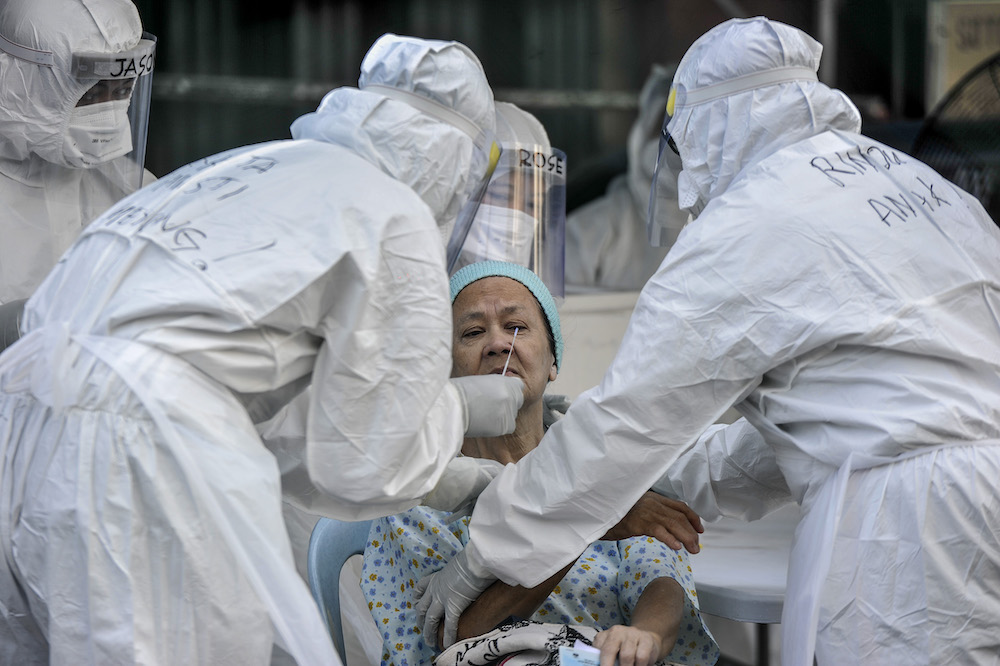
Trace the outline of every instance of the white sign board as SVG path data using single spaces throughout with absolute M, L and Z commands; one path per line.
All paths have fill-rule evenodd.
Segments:
M 926 108 L 929 114 L 936 105 L 961 78 L 982 62 L 1000 50 L 1000 0 L 967 1 L 963 0 L 937 0 L 928 3 L 928 80 Z

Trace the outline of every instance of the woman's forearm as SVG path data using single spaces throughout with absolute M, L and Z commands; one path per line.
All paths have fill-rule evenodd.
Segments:
M 685 604 L 685 592 L 681 585 L 670 577 L 662 577 L 649 581 L 636 603 L 630 626 L 653 633 L 661 638 L 662 651 L 658 658 L 663 659 L 670 653 L 677 638 Z

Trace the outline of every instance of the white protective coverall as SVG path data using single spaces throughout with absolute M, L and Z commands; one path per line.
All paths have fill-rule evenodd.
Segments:
M 494 99 L 478 59 L 462 44 L 385 36 L 375 43 L 362 64 L 359 88 L 338 88 L 292 126 L 293 139 L 241 148 L 190 164 L 132 195 L 87 227 L 26 305 L 23 336 L 0 359 L 0 542 L 6 559 L 0 569 L 0 664 L 64 663 L 266 664 L 274 642 L 302 664 L 339 663 L 309 590 L 296 573 L 282 519 L 279 467 L 253 428 L 311 380 L 305 459 L 309 474 L 299 491 L 332 494 L 343 520 L 405 511 L 429 491 L 462 444 L 462 403 L 450 379 L 451 311 L 443 243 L 473 181 L 484 177 L 468 127 L 494 132 Z M 389 95 L 422 97 L 422 110 Z
M 696 41 L 677 68 L 677 106 L 668 126 L 689 175 L 680 177 L 682 201 L 704 200 L 708 207 L 684 229 L 658 272 L 643 289 L 622 345 L 601 384 L 580 396 L 533 453 L 506 469 L 478 499 L 466 561 L 477 577 L 487 569 L 510 584 L 535 585 L 559 569 L 619 519 L 658 477 L 707 519 L 725 515 L 754 519 L 791 497 L 802 505 L 805 515 L 796 534 L 782 624 L 784 665 L 812 665 L 813 646 L 820 664 L 997 664 L 1000 658 L 1000 409 L 1000 233 L 979 202 L 915 159 L 861 135 L 858 111 L 844 96 L 794 69 L 789 82 L 753 86 L 736 78 L 791 67 L 817 71 L 822 46 L 795 28 L 758 18 L 725 22 Z M 732 425 L 708 427 L 732 404 L 746 417 Z
M 660 265 L 669 248 L 652 246 L 648 241 L 646 224 L 650 187 L 656 163 L 665 106 L 675 67 L 654 65 L 639 95 L 639 114 L 630 129 L 627 141 L 627 173 L 614 178 L 603 195 L 569 213 L 566 222 L 565 279 L 567 285 L 578 290 L 639 290 Z M 676 209 L 668 213 L 675 217 L 672 226 L 678 233 L 689 216 L 686 212 Z
M 46 67 L 0 50 L 0 234 L 0 303 L 29 296 L 86 225 L 136 187 L 108 177 L 112 170 L 85 168 L 80 151 L 73 145 L 67 126 L 77 103 L 94 82 L 77 78 L 70 72 L 73 53 L 115 53 L 134 48 L 143 33 L 138 13 L 132 0 L 9 0 L 0 4 L 0 38 L 22 47 L 53 53 L 55 65 Z

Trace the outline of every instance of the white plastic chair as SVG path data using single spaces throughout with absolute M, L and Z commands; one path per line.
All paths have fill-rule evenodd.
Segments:
M 307 571 L 310 590 L 321 611 L 343 664 L 347 664 L 341 613 L 339 582 L 342 567 L 352 555 L 363 554 L 368 538 L 371 521 L 344 522 L 322 517 L 316 524 L 310 537 L 307 555 Z

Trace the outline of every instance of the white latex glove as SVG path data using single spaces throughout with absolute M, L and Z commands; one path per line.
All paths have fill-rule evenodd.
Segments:
M 463 516 L 470 513 L 469 509 L 479 495 L 504 467 L 502 463 L 489 459 L 461 456 L 450 461 L 437 484 L 421 503 L 426 506 L 442 511 L 457 512 L 461 511 Z
M 467 558 L 466 551 L 462 550 L 442 569 L 419 580 L 416 585 L 418 622 L 422 627 L 424 641 L 433 647 L 444 649 L 456 641 L 458 620 L 464 610 L 488 587 L 497 579 L 489 570 L 476 571 Z M 444 621 L 443 645 L 436 647 L 438 632 L 443 617 Z
M 512 433 L 515 429 L 517 413 L 523 403 L 524 382 L 516 377 L 490 374 L 457 377 L 450 380 L 458 391 L 462 402 L 466 437 L 493 437 Z

